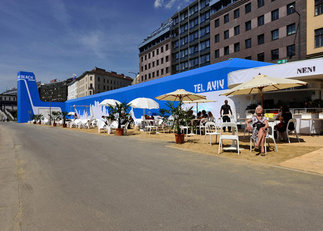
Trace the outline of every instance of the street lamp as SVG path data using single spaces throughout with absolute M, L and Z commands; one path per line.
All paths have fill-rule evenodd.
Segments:
M 294 5 L 291 5 L 289 8 L 298 14 L 298 24 L 297 28 L 296 33 L 298 33 L 298 60 L 302 59 L 301 58 L 301 33 L 300 31 L 301 27 L 300 22 L 301 24 L 301 16 L 300 14 L 296 9 Z M 295 35 L 294 43 L 295 45 L 296 37 Z

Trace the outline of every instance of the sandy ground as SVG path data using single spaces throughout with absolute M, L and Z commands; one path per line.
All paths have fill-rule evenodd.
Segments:
M 136 131 L 129 129 L 127 135 L 139 139 L 154 142 L 161 140 L 168 142 L 170 147 L 183 149 L 193 151 L 200 153 L 214 155 L 224 157 L 251 161 L 263 164 L 275 165 L 323 174 L 323 136 L 300 136 L 301 142 L 298 142 L 295 137 L 292 136 L 291 141 L 293 143 L 277 143 L 278 148 L 278 152 L 274 152 L 274 144 L 270 141 L 270 147 L 266 156 L 257 156 L 255 151 L 249 151 L 249 138 L 242 135 L 240 137 L 240 148 L 242 148 L 240 155 L 233 151 L 225 151 L 219 154 L 218 153 L 218 145 L 215 141 L 215 136 L 212 136 L 212 145 L 209 144 L 209 137 L 198 135 L 189 136 L 185 137 L 185 144 L 176 144 L 174 134 L 170 133 L 156 133 L 148 134 L 144 132 Z M 108 134 L 101 131 L 100 135 L 96 129 L 64 128 L 73 131 L 105 136 L 114 136 L 114 134 Z M 229 147 L 231 145 L 231 141 L 225 141 L 225 147 Z M 36 126 L 48 126 L 46 125 L 33 125 Z

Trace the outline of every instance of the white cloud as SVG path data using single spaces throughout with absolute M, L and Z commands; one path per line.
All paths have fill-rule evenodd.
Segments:
M 157 8 L 163 8 L 168 9 L 177 8 L 175 9 L 180 10 L 186 6 L 190 3 L 194 1 L 195 0 L 166 0 L 168 1 L 162 0 L 154 0 L 154 7 Z
M 92 51 L 97 56 L 100 58 L 104 58 L 105 55 L 103 51 L 102 52 L 103 45 L 101 37 L 102 37 L 100 32 L 92 32 L 90 33 L 89 33 L 79 37 L 79 39 L 80 43 L 88 49 Z
M 163 6 L 164 0 L 155 0 L 154 3 L 154 7 L 157 8 L 161 8 Z
M 172 8 L 176 1 L 177 3 L 177 0 L 176 0 L 170 0 L 165 6 L 165 8 L 169 9 Z

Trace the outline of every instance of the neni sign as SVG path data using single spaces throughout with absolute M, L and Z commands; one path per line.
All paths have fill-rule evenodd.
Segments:
M 316 66 L 312 66 L 310 67 L 306 67 L 298 68 L 297 70 L 297 74 L 302 74 L 311 73 L 315 73 L 316 71 Z

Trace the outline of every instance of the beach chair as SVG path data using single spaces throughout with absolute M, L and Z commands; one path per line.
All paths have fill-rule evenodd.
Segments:
M 239 143 L 238 129 L 237 124 L 232 122 L 224 122 L 219 126 L 221 127 L 220 134 L 219 143 L 218 154 L 220 154 L 223 149 L 223 140 L 232 140 L 233 144 L 235 141 L 235 146 L 231 146 L 236 149 L 238 153 L 239 156 L 240 152 Z M 230 127 L 231 129 L 231 133 L 233 134 L 224 134 L 223 129 L 227 127 Z
M 286 131 L 287 138 L 289 143 L 290 143 L 289 135 L 294 133 L 295 134 L 298 141 L 299 143 L 300 141 L 296 130 L 297 122 L 295 118 L 293 118 L 289 120 L 287 124 Z M 289 127 L 290 129 L 290 123 L 293 123 L 294 124 L 294 128 L 293 130 L 291 129 L 290 131 Z
M 220 135 L 220 130 L 218 126 L 217 127 L 216 123 L 212 122 L 207 122 L 205 125 L 205 132 L 204 143 L 206 139 L 206 136 L 209 136 L 210 138 L 210 146 L 212 143 L 212 139 L 211 141 L 212 136 L 216 136 L 215 143 L 217 143 L 217 136 Z

